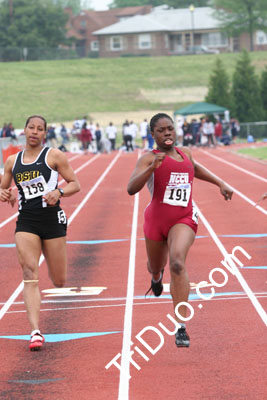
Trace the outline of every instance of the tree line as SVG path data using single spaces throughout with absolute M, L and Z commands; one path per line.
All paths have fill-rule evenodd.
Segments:
M 222 61 L 218 56 L 216 59 L 215 65 L 209 79 L 208 93 L 205 99 L 207 102 L 216 104 L 227 108 L 232 116 L 236 118 L 241 122 L 250 122 L 267 120 L 267 65 L 259 77 L 256 75 L 254 66 L 251 63 L 248 51 L 243 51 L 238 58 L 232 78 L 227 74 Z

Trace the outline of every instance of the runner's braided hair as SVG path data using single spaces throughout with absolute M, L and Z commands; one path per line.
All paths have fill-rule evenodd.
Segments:
M 172 123 L 174 123 L 172 119 L 168 114 L 164 113 L 159 113 L 157 114 L 156 114 L 151 118 L 150 123 L 150 128 L 151 132 L 153 132 L 156 124 L 157 123 L 159 119 L 165 118 L 169 119 Z

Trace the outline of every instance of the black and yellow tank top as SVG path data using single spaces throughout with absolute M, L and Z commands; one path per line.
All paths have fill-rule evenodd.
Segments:
M 49 167 L 47 160 L 48 153 L 51 149 L 48 147 L 44 147 L 35 160 L 31 163 L 23 163 L 24 154 L 24 150 L 18 153 L 16 157 L 12 171 L 13 177 L 19 193 L 18 200 L 19 198 L 19 210 L 23 210 L 38 209 L 47 207 L 47 203 L 43 200 L 42 196 L 57 188 L 58 180 L 58 172 Z

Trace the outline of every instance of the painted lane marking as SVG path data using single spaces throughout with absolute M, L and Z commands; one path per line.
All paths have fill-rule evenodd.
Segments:
M 228 184 L 228 185 L 238 196 L 242 198 L 247 202 L 257 209 L 258 210 L 262 212 L 263 214 L 267 215 L 267 210 L 264 209 L 258 205 L 257 204 L 257 203 L 253 201 L 242 193 L 236 189 L 234 187 L 224 180 L 224 182 Z M 222 179 L 218 176 L 212 172 L 207 168 L 205 167 L 207 170 L 217 178 L 222 181 L 224 179 Z M 204 165 L 198 162 L 199 165 L 203 167 L 204 167 Z
M 200 152 L 206 155 L 228 165 L 244 173 L 262 181 L 266 183 L 267 181 L 267 179 L 258 175 L 235 164 L 231 162 L 225 160 L 220 157 L 216 156 L 215 155 L 205 151 L 199 149 Z
M 55 378 L 53 379 L 49 379 L 31 380 L 11 380 L 7 382 L 12 383 L 21 383 L 34 385 L 37 384 L 49 383 L 58 381 L 66 379 L 64 378 Z
M 58 288 L 46 289 L 42 290 L 42 293 L 46 293 L 44 297 L 55 297 L 60 296 L 58 297 L 69 296 L 89 296 L 98 295 L 104 292 L 102 291 L 107 289 L 107 287 L 71 287 L 67 288 L 65 287 L 63 288 Z
M 44 334 L 45 340 L 45 342 L 50 343 L 54 343 L 67 341 L 80 339 L 84 338 L 102 336 L 111 334 L 120 333 L 120 331 L 112 331 L 108 332 L 98 332 L 78 333 L 56 334 Z M 17 335 L 11 336 L 13 335 L 9 336 L 0 336 L 1 340 L 2 339 L 27 340 L 26 341 L 30 340 L 30 335 Z
M 68 221 L 68 225 L 72 224 L 71 223 L 89 199 L 100 184 L 107 174 L 111 169 L 121 155 L 121 152 L 119 151 L 112 161 L 100 177 L 95 184 L 89 191 L 82 201 L 72 214 L 69 219 Z M 15 300 L 22 291 L 24 286 L 22 281 L 20 284 L 7 301 L 1 309 L 0 312 L 0 320 L 2 319 L 6 312 L 10 307 Z M 39 263 L 39 268 L 42 263 L 44 260 L 43 254 L 40 258 Z
M 125 307 L 125 301 L 124 303 L 114 304 L 95 305 L 89 306 L 64 307 L 57 308 L 53 308 L 41 309 L 40 312 L 66 311 L 75 310 L 75 311 L 79 310 L 92 309 L 101 309 L 115 307 Z M 249 300 L 248 296 L 244 292 L 242 295 L 230 296 L 232 295 L 224 296 L 220 296 L 210 299 L 210 301 L 218 301 L 241 300 Z M 133 303 L 133 306 L 146 305 L 151 305 L 160 304 L 158 305 L 171 304 L 172 302 L 170 295 L 165 301 L 155 301 L 137 302 Z M 257 294 L 259 293 L 254 293 L 257 298 L 267 298 L 267 293 Z M 19 311 L 9 311 L 6 313 L 11 314 L 22 313 L 26 313 L 26 310 L 21 310 Z M 199 302 L 201 299 L 190 299 L 191 302 Z
M 131 239 L 102 239 L 104 240 L 99 239 L 101 240 L 96 240 L 76 241 L 67 241 L 67 244 L 82 244 L 87 245 L 87 244 L 91 245 L 98 244 L 112 243 L 128 241 Z M 240 238 L 263 238 L 267 237 L 267 233 L 263 233 L 265 234 L 243 234 L 223 235 L 218 235 L 218 237 Z M 15 247 L 15 243 L 9 243 L 5 244 L 0 244 L 0 248 L 13 248 Z M 208 238 L 209 238 L 209 236 L 203 235 L 199 236 L 196 236 L 195 239 Z M 144 240 L 144 238 L 137 238 L 137 240 Z
M 267 237 L 267 233 L 263 233 L 265 234 L 248 234 L 232 235 L 217 235 L 220 237 L 231 237 L 235 238 L 233 237 L 239 238 L 237 237 L 244 238 L 262 238 Z
M 236 277 L 239 282 L 241 286 L 248 296 L 251 302 L 254 306 L 257 312 L 266 326 L 267 326 L 267 315 L 261 304 L 259 302 L 245 280 L 240 271 L 231 257 L 227 257 L 228 255 L 227 251 L 211 226 L 200 210 L 198 206 L 194 202 L 201 220 L 203 222 L 211 237 L 221 252 L 224 257 L 224 259 L 228 260 L 229 264 L 232 268 Z
M 77 173 L 81 170 L 87 166 L 92 162 L 96 160 L 96 159 L 101 155 L 97 154 L 81 166 L 74 171 L 76 173 Z M 7 224 L 12 220 L 17 217 L 19 213 L 18 212 L 12 215 L 12 216 L 5 220 L 1 223 L 0 224 L 0 228 L 1 228 Z M 65 182 L 63 178 L 58 184 L 59 186 Z
M 111 243 L 127 241 L 129 241 L 129 239 L 112 239 L 108 240 L 98 240 L 80 241 L 67 241 L 68 244 L 96 244 Z
M 80 244 L 89 245 L 111 243 L 112 243 L 128 241 L 131 239 L 105 239 L 101 240 L 96 240 L 76 241 L 67 241 L 67 244 Z M 267 237 L 267 233 L 262 233 L 264 234 L 243 234 L 223 235 L 218 235 L 218 237 L 240 238 L 263 238 Z M 0 248 L 13 248 L 15 247 L 15 243 L 10 243 L 6 244 L 0 244 Z M 195 239 L 208 238 L 210 237 L 208 236 L 203 235 L 199 236 L 196 236 Z M 144 240 L 144 238 L 137 238 L 137 240 Z
M 121 364 L 119 386 L 118 400 L 128 400 L 129 396 L 129 381 L 128 376 L 130 376 L 129 372 L 130 368 L 129 364 L 131 355 L 130 349 L 131 345 L 132 321 L 133 304 L 134 288 L 135 266 L 136 251 L 137 231 L 138 214 L 139 204 L 139 193 L 136 193 L 134 197 L 134 206 L 132 220 L 132 225 L 131 238 L 129 258 L 128 279 L 127 288 L 127 293 L 124 318 L 123 339 L 121 354 Z M 140 156 L 140 151 L 138 151 L 138 159 Z
M 92 298 L 70 300 L 66 299 L 47 300 L 43 300 L 42 299 L 41 304 L 53 304 L 76 303 L 90 303 L 95 302 L 99 303 L 117 301 L 126 301 L 126 297 L 116 297 L 114 298 L 96 298 L 90 299 Z M 147 295 L 146 297 L 143 295 L 137 295 L 132 298 L 135 300 L 143 300 L 148 298 L 149 302 L 154 299 L 155 301 L 156 297 L 152 295 Z M 245 292 L 222 292 L 223 297 L 224 296 L 239 295 L 247 296 Z M 255 292 L 254 295 L 256 296 L 267 295 L 267 292 Z M 164 298 L 171 299 L 171 295 L 161 295 L 160 298 Z M 24 305 L 23 301 L 19 302 L 14 302 L 13 305 Z M 191 296 L 188 300 L 195 300 L 193 299 L 197 297 L 191 297 L 196 295 L 192 293 L 188 295 Z M 214 294 L 214 296 L 219 296 L 222 294 L 219 292 Z M 209 293 L 202 293 L 205 295 L 211 294 Z M 6 304 L 4 303 L 0 303 L 1 304 Z M 25 310 L 22 311 L 25 312 Z M 12 313 L 11 310 L 10 313 Z
M 247 267 L 243 266 L 245 267 L 241 267 L 239 268 L 246 269 L 267 269 L 267 266 L 249 266 Z

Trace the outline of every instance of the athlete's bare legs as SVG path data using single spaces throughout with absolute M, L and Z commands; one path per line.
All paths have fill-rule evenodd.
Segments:
M 175 310 L 176 305 L 181 302 L 187 302 L 190 288 L 188 275 L 185 266 L 185 262 L 187 254 L 189 249 L 193 243 L 195 238 L 195 234 L 193 230 L 188 226 L 184 224 L 177 224 L 172 227 L 169 232 L 168 237 L 169 256 L 170 272 L 171 279 L 170 284 L 170 290 L 173 301 L 173 305 Z M 187 306 L 184 306 L 179 307 L 179 312 L 182 317 L 186 317 Z M 185 322 L 181 320 L 176 316 L 177 322 Z
M 15 235 L 16 246 L 18 257 L 19 262 L 23 270 L 23 276 L 24 284 L 23 295 L 28 317 L 32 330 L 39 329 L 40 297 L 40 293 L 38 285 L 38 272 L 39 260 L 41 253 L 41 239 L 36 235 L 31 233 L 25 232 L 17 232 Z

